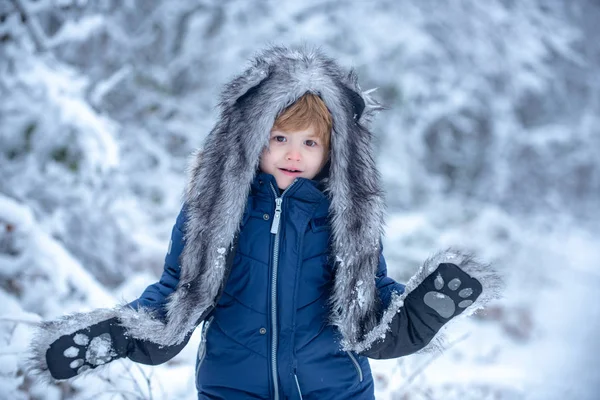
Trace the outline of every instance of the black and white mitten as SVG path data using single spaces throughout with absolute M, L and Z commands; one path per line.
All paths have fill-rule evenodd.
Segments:
M 433 347 L 429 345 L 444 325 L 467 310 L 471 313 L 493 299 L 498 298 L 503 285 L 502 278 L 491 266 L 477 262 L 469 255 L 453 251 L 449 251 L 436 254 L 425 262 L 407 284 L 404 293 L 392 298 L 391 305 L 384 311 L 379 330 L 374 329 L 368 338 L 372 340 L 366 349 L 360 352 L 369 358 L 382 359 L 400 357 Z
M 441 263 L 435 271 L 426 278 L 423 282 L 407 295 L 404 305 L 412 315 L 417 316 L 421 323 L 436 332 L 447 322 L 452 318 L 459 315 L 479 297 L 483 291 L 482 284 L 476 279 L 466 273 L 456 265 L 451 263 Z
M 119 324 L 119 320 L 115 317 L 98 323 L 70 334 L 62 336 L 52 343 L 46 352 L 46 360 L 49 372 L 54 379 L 69 379 L 86 371 L 108 363 L 116 359 L 127 356 L 129 340 L 125 333 L 125 329 Z

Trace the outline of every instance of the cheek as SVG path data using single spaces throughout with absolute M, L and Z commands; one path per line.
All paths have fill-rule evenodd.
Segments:
M 320 152 L 319 154 L 315 156 L 315 162 L 318 166 L 319 169 L 321 169 L 326 162 L 327 160 L 327 154 L 324 152 Z
M 322 168 L 326 160 L 325 159 L 323 153 L 319 153 L 317 154 L 311 154 L 309 164 L 310 162 L 310 168 L 312 172 L 316 175 Z
M 274 158 L 274 156 L 272 152 L 271 152 L 266 148 L 262 153 L 259 160 L 259 165 L 262 171 L 263 170 L 268 169 L 273 162 Z

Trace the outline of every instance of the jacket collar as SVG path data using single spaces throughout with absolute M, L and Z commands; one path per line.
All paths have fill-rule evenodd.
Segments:
M 291 186 L 285 191 L 284 191 L 286 198 L 297 198 L 305 201 L 318 203 L 328 199 L 325 194 L 320 188 L 322 185 L 320 181 L 303 178 L 297 178 Z M 251 185 L 251 190 L 253 194 L 257 194 L 263 196 L 268 196 L 274 198 L 280 196 L 281 191 L 277 186 L 274 176 L 270 174 L 262 172 L 258 172 Z

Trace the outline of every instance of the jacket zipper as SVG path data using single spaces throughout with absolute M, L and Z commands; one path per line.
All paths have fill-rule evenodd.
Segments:
M 270 233 L 275 235 L 271 283 L 271 326 L 272 330 L 271 363 L 274 393 L 274 399 L 278 400 L 279 398 L 278 376 L 277 369 L 277 339 L 278 334 L 277 329 L 277 280 L 279 249 L 279 231 L 282 208 L 283 197 L 288 190 L 296 183 L 295 179 L 284 191 L 280 197 L 271 182 L 271 188 L 275 196 L 275 212 L 272 223 Z
M 355 367 L 357 371 L 359 378 L 359 382 L 362 382 L 363 380 L 363 374 L 360 365 L 356 359 L 349 350 L 347 353 Z
M 294 376 L 298 393 L 300 398 L 300 400 L 304 399 L 303 398 L 302 394 L 298 380 L 297 376 L 294 372 Z

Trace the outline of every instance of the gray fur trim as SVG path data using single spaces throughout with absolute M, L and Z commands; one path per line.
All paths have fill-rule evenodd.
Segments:
M 133 338 L 152 342 L 161 345 L 168 345 L 165 340 L 165 332 L 166 326 L 151 310 L 144 308 L 134 309 L 130 307 L 124 307 L 119 310 L 118 318 L 119 317 L 121 325 L 126 328 L 126 334 L 131 336 Z
M 25 364 L 26 369 L 34 377 L 43 382 L 50 383 L 56 383 L 66 381 L 54 379 L 49 372 L 46 360 L 46 352 L 54 341 L 58 340 L 61 336 L 68 335 L 95 324 L 112 318 L 118 315 L 118 310 L 114 309 L 99 309 L 85 313 L 79 313 L 63 316 L 55 320 L 40 322 L 34 330 L 34 334 L 30 346 Z M 107 366 L 107 364 L 85 372 L 76 377 L 84 376 L 90 373 L 96 373 Z
M 220 118 L 190 167 L 190 176 L 185 196 L 188 217 L 184 231 L 186 243 L 181 258 L 181 273 L 179 285 L 167 303 L 167 322 L 162 343 L 170 345 L 180 343 L 197 325 L 207 309 L 213 305 L 224 280 L 226 255 L 232 248 L 232 242 L 240 224 L 252 180 L 256 172 L 263 148 L 268 145 L 270 131 L 278 114 L 307 92 L 318 94 L 328 107 L 333 119 L 330 175 L 325 189 L 331 201 L 332 229 L 332 252 L 339 260 L 331 303 L 331 320 L 350 343 L 355 343 L 360 335 L 357 326 L 365 326 L 368 330 L 375 325 L 376 293 L 374 278 L 379 258 L 379 241 L 383 231 L 384 204 L 379 173 L 376 167 L 371 146 L 371 134 L 363 124 L 381 107 L 359 88 L 354 74 L 346 72 L 318 49 L 273 47 L 256 55 L 247 70 L 227 84 L 221 96 Z M 360 119 L 356 122 L 354 104 L 348 96 L 348 89 L 363 97 L 366 107 Z
M 345 350 L 351 350 L 359 353 L 368 350 L 376 340 L 385 338 L 391 322 L 395 314 L 399 311 L 408 295 L 414 290 L 432 273 L 436 270 L 441 263 L 452 263 L 456 265 L 469 275 L 480 282 L 483 289 L 482 293 L 477 300 L 463 311 L 457 319 L 469 316 L 492 300 L 500 298 L 504 284 L 502 278 L 492 266 L 478 261 L 469 253 L 454 249 L 450 249 L 436 253 L 427 259 L 406 285 L 404 293 L 400 295 L 392 295 L 391 304 L 385 311 L 378 325 L 365 335 L 363 340 L 355 344 L 342 340 L 342 345 Z M 447 323 L 428 345 L 418 352 L 442 351 L 445 346 L 444 332 Z
M 360 342 L 351 343 L 345 340 L 342 340 L 342 348 L 346 351 L 353 351 L 359 353 L 369 350 L 374 343 L 379 339 L 384 339 L 387 333 L 390 329 L 390 325 L 394 316 L 399 312 L 404 303 L 404 297 L 397 293 L 393 293 L 390 304 L 383 314 L 378 324 L 365 334 L 364 338 Z

